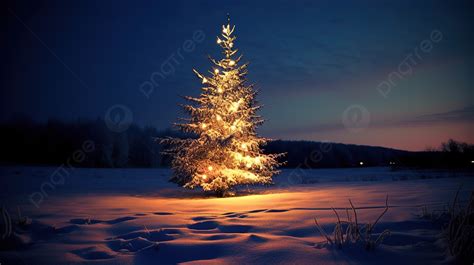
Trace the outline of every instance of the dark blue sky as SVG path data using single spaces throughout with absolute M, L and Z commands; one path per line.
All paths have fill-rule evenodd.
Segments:
M 474 40 L 473 1 L 167 1 L 76 1 L 15 1 L 2 10 L 1 37 L 2 68 L 1 73 L 1 117 L 4 121 L 16 113 L 23 113 L 39 120 L 54 118 L 66 120 L 103 117 L 111 106 L 122 104 L 132 110 L 134 122 L 166 129 L 182 114 L 177 104 L 183 102 L 179 95 L 198 95 L 200 84 L 191 71 L 193 67 L 203 72 L 211 68 L 206 55 L 218 57 L 220 52 L 215 41 L 228 12 L 236 26 L 237 46 L 249 63 L 249 81 L 256 84 L 260 91 L 258 99 L 265 106 L 260 113 L 268 120 L 259 133 L 272 138 L 326 140 L 339 142 L 385 146 L 414 150 L 437 145 L 449 137 L 473 143 L 474 101 L 473 89 L 474 55 L 471 47 Z M 172 63 L 174 72 L 165 75 L 147 98 L 141 90 L 154 72 L 163 74 L 162 65 L 170 62 L 170 56 L 175 59 Z M 190 51 L 183 51 L 183 44 L 201 30 L 204 35 L 203 41 L 193 41 L 195 48 Z M 406 65 L 408 56 L 410 64 L 408 74 Z

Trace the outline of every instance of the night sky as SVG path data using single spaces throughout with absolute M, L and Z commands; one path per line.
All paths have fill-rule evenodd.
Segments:
M 420 150 L 438 145 L 449 138 L 474 143 L 474 96 L 473 92 L 474 60 L 473 44 L 474 38 L 474 1 L 462 1 L 167 1 L 51 1 L 13 2 L 2 7 L 1 30 L 1 120 L 5 121 L 21 113 L 41 122 L 51 118 L 66 120 L 103 118 L 111 107 L 120 103 L 133 113 L 133 121 L 141 125 L 153 125 L 160 129 L 167 128 L 184 114 L 177 104 L 184 103 L 180 95 L 199 95 L 201 84 L 191 71 L 193 67 L 204 73 L 212 67 L 206 56 L 220 57 L 216 39 L 228 12 L 236 26 L 236 46 L 250 63 L 248 79 L 260 90 L 258 100 L 265 106 L 260 113 L 268 121 L 258 130 L 262 136 L 285 139 L 301 139 L 384 146 L 410 150 Z M 153 77 L 159 81 L 151 86 Z

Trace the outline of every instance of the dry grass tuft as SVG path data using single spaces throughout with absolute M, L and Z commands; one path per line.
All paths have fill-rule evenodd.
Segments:
M 326 245 L 333 245 L 339 248 L 343 248 L 343 246 L 352 244 L 359 245 L 363 245 L 366 250 L 373 250 L 382 243 L 386 236 L 390 235 L 390 231 L 386 230 L 377 236 L 372 235 L 376 225 L 389 209 L 388 202 L 388 195 L 385 202 L 385 207 L 383 211 L 374 222 L 363 225 L 359 224 L 356 207 L 355 207 L 350 199 L 349 200 L 351 207 L 351 211 L 346 207 L 346 220 L 341 220 L 341 219 L 336 209 L 332 208 L 337 219 L 332 236 L 328 235 L 318 222 L 316 218 L 314 220 L 319 233 L 324 236 L 326 240 L 323 244 Z
M 450 254 L 460 261 L 460 264 L 472 264 L 474 252 L 474 192 L 471 192 L 471 195 L 467 205 L 463 208 L 460 203 L 458 197 L 460 189 L 457 192 L 452 205 L 449 210 L 450 218 L 446 228 L 445 227 L 444 233 Z

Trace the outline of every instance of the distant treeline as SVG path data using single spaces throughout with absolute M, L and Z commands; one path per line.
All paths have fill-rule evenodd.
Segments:
M 398 165 L 405 167 L 435 168 L 443 168 L 452 169 L 463 168 L 474 169 L 474 145 L 460 142 L 451 139 L 446 142 L 441 144 L 439 148 L 435 149 L 429 149 L 423 152 L 413 152 L 407 153 L 399 158 Z
M 189 137 L 173 130 L 164 130 L 160 131 L 153 127 L 147 126 L 143 127 L 133 124 L 125 131 L 120 133 L 111 131 L 102 119 L 92 120 L 79 120 L 75 122 L 65 122 L 53 120 L 43 123 L 34 122 L 28 119 L 23 119 L 0 124 L 1 143 L 0 154 L 0 161 L 4 164 L 41 164 L 50 165 L 69 164 L 82 167 L 169 167 L 171 158 L 162 154 L 163 148 L 156 140 L 157 138 L 172 137 Z M 441 167 L 459 167 L 472 166 L 474 146 L 466 144 L 450 141 L 443 145 L 439 150 L 423 152 L 411 152 L 378 147 L 307 141 L 290 141 L 276 140 L 268 143 L 264 148 L 265 152 L 272 153 L 287 153 L 285 167 L 318 168 L 341 167 L 380 166 Z

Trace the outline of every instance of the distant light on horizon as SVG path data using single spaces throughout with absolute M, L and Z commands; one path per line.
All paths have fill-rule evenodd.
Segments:
M 365 163 L 361 161 L 359 164 L 362 165 Z

